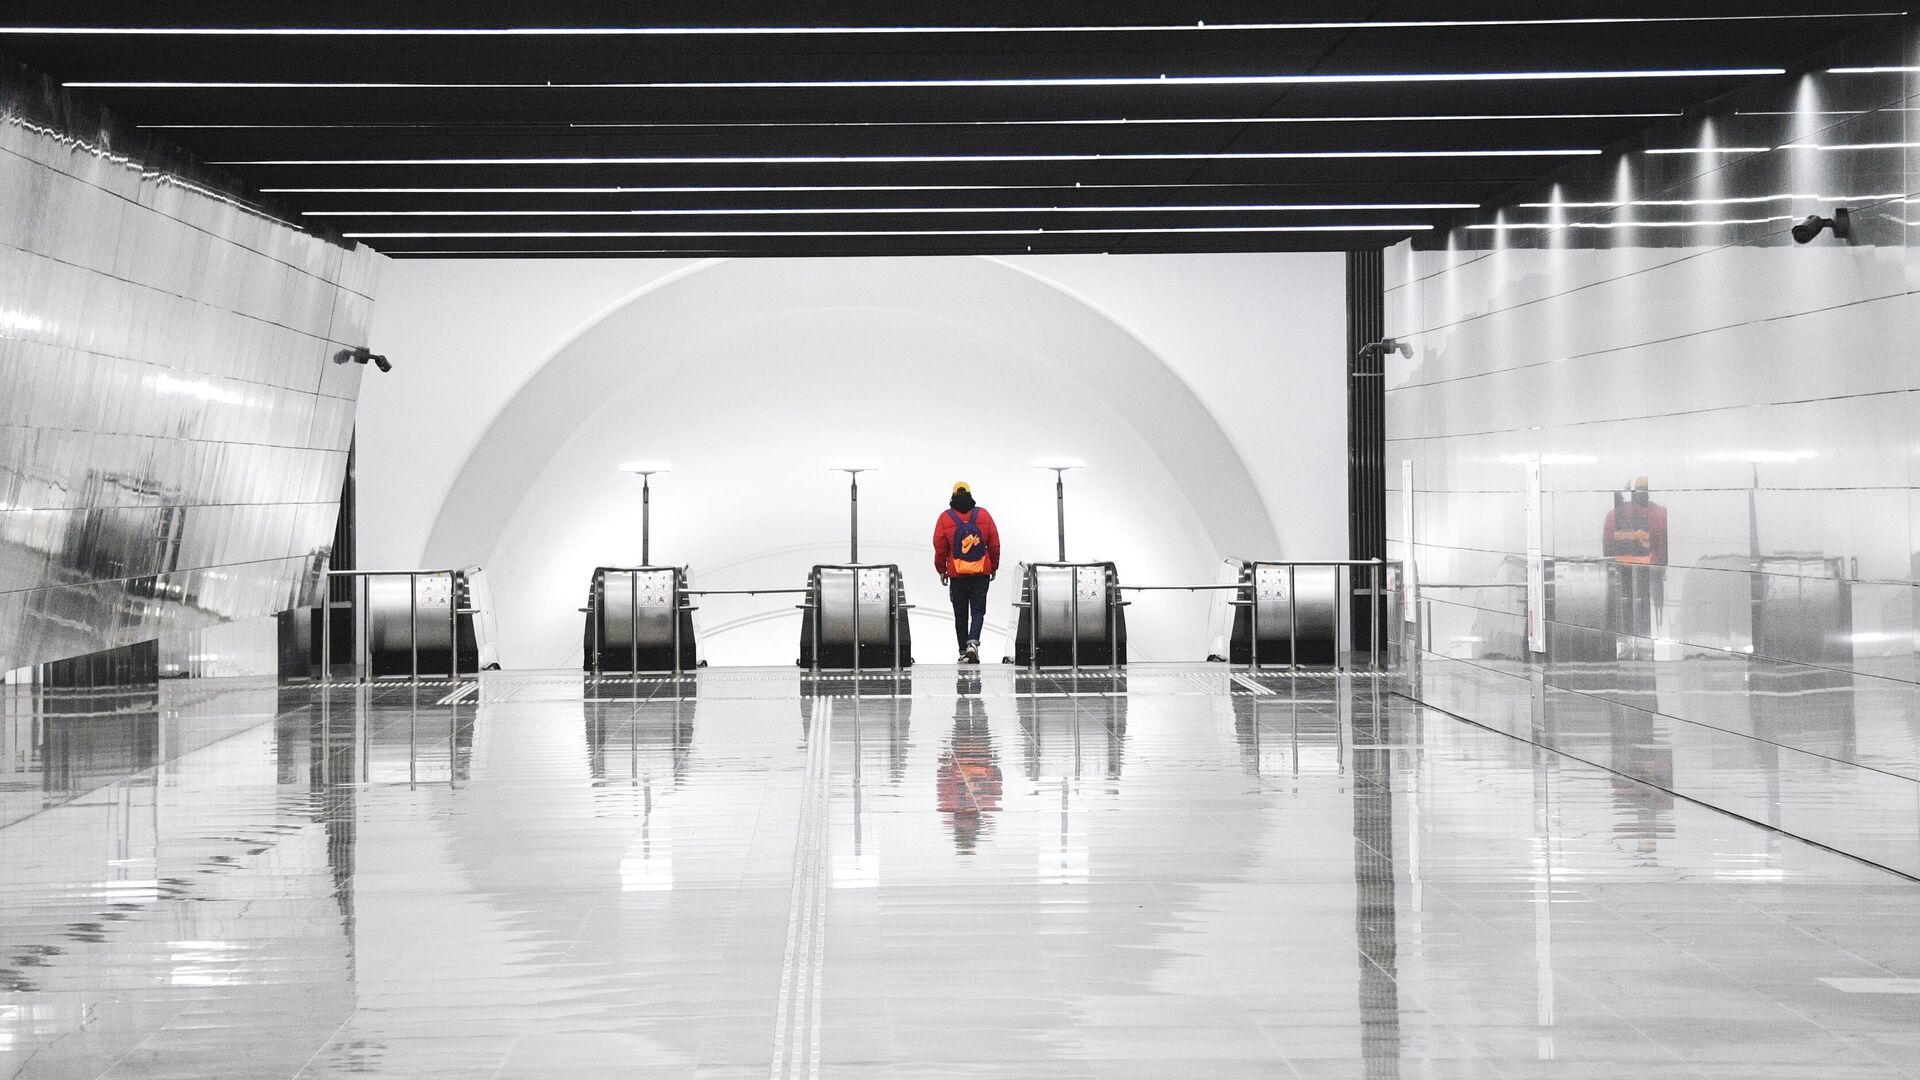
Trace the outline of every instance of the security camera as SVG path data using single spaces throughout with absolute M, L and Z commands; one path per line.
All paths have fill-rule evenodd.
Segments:
M 1796 243 L 1803 245 L 1809 243 L 1821 234 L 1824 230 L 1831 229 L 1836 239 L 1845 240 L 1851 238 L 1850 210 L 1843 208 L 1837 208 L 1832 218 L 1824 218 L 1817 215 L 1810 215 L 1792 227 L 1791 236 Z
M 1382 356 L 1391 353 L 1396 353 L 1404 358 L 1412 358 L 1412 348 L 1410 344 L 1393 338 L 1386 338 L 1379 341 L 1367 344 L 1360 349 L 1361 355 L 1374 351 L 1380 352 Z
M 344 348 L 334 355 L 333 360 L 336 364 L 344 364 L 350 362 L 364 365 L 371 362 L 382 372 L 390 372 L 392 368 L 391 362 L 384 355 L 372 353 L 367 347 Z

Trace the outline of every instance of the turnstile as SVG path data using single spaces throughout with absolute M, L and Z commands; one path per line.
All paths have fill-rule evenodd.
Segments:
M 1284 666 L 1298 664 L 1333 665 L 1336 661 L 1339 635 L 1341 566 L 1274 563 L 1253 561 L 1241 563 L 1229 657 L 1232 664 Z
M 595 674 L 682 671 L 698 668 L 698 649 L 692 620 L 693 606 L 689 604 L 684 567 L 598 567 L 592 576 L 583 635 L 583 669 Z
M 814 565 L 809 575 L 800 638 L 799 666 L 813 669 L 899 669 L 913 664 L 903 577 L 897 564 Z
M 364 627 L 368 672 L 374 678 L 427 674 L 472 673 L 497 666 L 491 623 L 489 592 L 479 566 L 448 573 L 384 573 L 364 577 Z
M 1015 638 L 1014 662 L 1029 667 L 1115 667 L 1127 663 L 1127 637 L 1124 612 L 1115 563 L 1022 563 L 1022 579 Z

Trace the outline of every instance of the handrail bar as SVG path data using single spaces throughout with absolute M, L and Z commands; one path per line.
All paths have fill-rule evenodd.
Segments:
M 390 570 L 330 569 L 324 572 L 328 576 L 431 576 L 455 574 L 477 569 L 478 567 Z
M 727 590 L 723 589 L 685 590 L 686 595 L 695 596 L 756 595 L 809 594 L 812 590 L 805 588 L 780 588 L 778 589 L 741 589 Z

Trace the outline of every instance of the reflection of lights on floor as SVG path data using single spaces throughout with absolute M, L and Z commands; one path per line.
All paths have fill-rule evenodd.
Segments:
M 630 847 L 618 864 L 622 892 L 647 892 L 670 891 L 675 888 L 670 843 L 644 835 Z
M 205 987 L 237 985 L 245 981 L 238 967 L 242 960 L 243 947 L 233 943 L 214 941 L 182 941 L 170 943 L 174 950 L 169 957 L 174 966 L 170 974 L 171 985 Z
M 0 332 L 15 331 L 30 333 L 38 333 L 44 330 L 47 324 L 42 318 L 23 311 L 8 309 L 0 309 Z
M 877 888 L 879 876 L 879 858 L 876 852 L 870 850 L 855 854 L 833 854 L 832 887 L 838 889 Z

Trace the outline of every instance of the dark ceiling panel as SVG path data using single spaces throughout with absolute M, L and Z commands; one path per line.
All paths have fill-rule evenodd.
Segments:
M 1567 163 L 1537 150 L 1602 149 L 1764 76 L 1218 85 L 1159 83 L 1158 78 L 1794 67 L 1844 36 L 1885 26 L 1887 5 L 1846 0 L 1709 3 L 1375 0 L 1272 3 L 1105 4 L 818 4 L 786 9 L 742 0 L 614 6 L 599 0 L 416 2 L 379 9 L 331 0 L 264 6 L 250 0 L 201 0 L 183 14 L 157 5 L 9 0 L 0 24 L 22 27 L 498 28 L 519 27 L 761 27 L 803 11 L 810 27 L 1026 27 L 1027 31 L 943 33 L 190 35 L 0 33 L 0 51 L 68 82 L 449 84 L 366 87 L 89 87 L 81 91 L 271 193 L 281 207 L 346 233 L 434 233 L 365 238 L 386 252 L 739 255 L 1333 249 L 1388 244 L 1406 233 L 1283 231 L 1308 224 L 1443 226 L 1456 211 L 1441 208 L 1293 209 L 1300 204 L 1486 203 Z M 1149 86 L 773 87 L 564 86 L 553 83 L 741 83 L 1012 78 L 1154 78 Z M 1405 152 L 1523 151 L 1510 156 L 1250 157 Z M 1206 22 L 1210 28 L 1053 32 L 1046 26 L 1166 27 Z M 1362 25 L 1222 29 L 1222 25 L 1281 21 Z M 975 160 L 761 161 L 765 158 L 966 158 Z M 1737 137 L 1764 138 L 1773 121 L 1755 119 Z M 1524 25 L 1434 25 L 1519 19 Z M 487 232 L 589 235 L 457 236 Z

